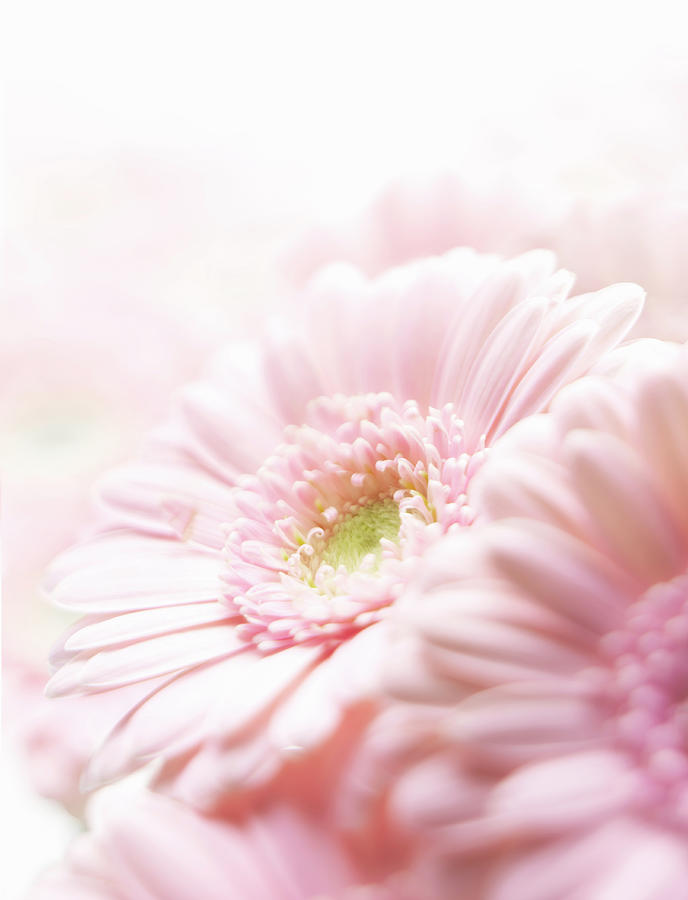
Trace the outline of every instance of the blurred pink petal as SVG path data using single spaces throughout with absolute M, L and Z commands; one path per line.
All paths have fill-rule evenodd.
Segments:
M 87 797 L 82 776 L 90 758 L 120 717 L 145 694 L 144 685 L 137 684 L 119 691 L 85 697 L 67 697 L 52 701 L 44 697 L 46 678 L 43 667 L 33 666 L 26 661 L 5 658 L 3 667 L 4 717 L 5 739 L 17 742 L 32 787 L 41 795 L 58 802 L 74 816 L 82 817 Z
M 327 896 L 346 898 L 348 886 L 356 885 L 361 876 L 339 840 L 320 821 L 312 820 L 295 810 L 280 805 L 254 812 L 236 821 L 205 818 L 175 802 L 158 795 L 144 793 L 133 798 L 97 798 L 90 832 L 76 839 L 65 862 L 44 874 L 30 893 L 31 900 L 82 900 L 199 900 L 223 900 L 229 896 L 250 900 L 301 900 Z

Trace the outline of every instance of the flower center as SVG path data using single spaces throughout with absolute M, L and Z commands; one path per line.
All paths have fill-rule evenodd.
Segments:
M 246 477 L 234 493 L 236 512 L 226 546 L 227 566 L 224 576 L 227 601 L 245 621 L 238 632 L 266 653 L 297 642 L 341 641 L 380 618 L 397 597 L 408 574 L 408 566 L 424 552 L 425 546 L 447 531 L 470 523 L 473 515 L 466 504 L 465 487 L 484 456 L 484 450 L 470 456 L 463 449 L 463 425 L 451 406 L 422 415 L 413 401 L 399 406 L 389 394 L 322 398 L 310 405 L 308 425 L 286 428 L 285 441 L 255 475 Z
M 378 567 L 382 554 L 382 539 L 398 544 L 401 521 L 397 504 L 392 498 L 371 503 L 345 515 L 335 524 L 322 556 L 322 562 L 336 570 L 342 565 L 349 573 L 362 567 L 364 560 Z

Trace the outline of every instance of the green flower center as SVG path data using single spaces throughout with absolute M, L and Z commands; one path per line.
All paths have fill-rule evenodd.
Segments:
M 320 560 L 336 569 L 343 565 L 349 573 L 357 570 L 365 556 L 373 554 L 379 563 L 382 555 L 381 539 L 386 539 L 398 543 L 401 523 L 397 503 L 390 498 L 367 504 L 358 510 L 343 517 L 334 527 Z

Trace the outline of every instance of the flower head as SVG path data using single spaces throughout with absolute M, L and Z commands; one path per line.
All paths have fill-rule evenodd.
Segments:
M 550 254 L 533 253 L 509 263 L 460 250 L 445 257 L 398 269 L 370 283 L 349 270 L 334 270 L 309 290 L 306 315 L 247 355 L 231 349 L 205 381 L 188 389 L 171 424 L 155 439 L 142 462 L 115 474 L 101 486 L 101 532 L 63 557 L 56 567 L 54 597 L 61 604 L 88 614 L 56 651 L 52 692 L 99 691 L 152 679 L 152 692 L 121 721 L 90 767 L 92 784 L 112 778 L 149 759 L 163 756 L 158 782 L 196 803 L 211 805 L 231 786 L 265 780 L 290 756 L 324 744 L 343 722 L 342 711 L 370 701 L 385 641 L 385 617 L 427 547 L 444 534 L 470 525 L 473 515 L 465 494 L 491 443 L 525 415 L 545 408 L 561 386 L 584 373 L 621 339 L 638 314 L 642 293 L 631 284 L 568 300 L 569 276 L 552 272 Z

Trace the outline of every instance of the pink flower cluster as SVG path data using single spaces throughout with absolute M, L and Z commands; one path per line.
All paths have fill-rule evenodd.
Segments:
M 643 308 L 644 289 L 626 281 L 603 287 L 592 264 L 582 263 L 586 293 L 573 292 L 574 277 L 536 243 L 550 244 L 573 263 L 577 211 L 542 212 L 496 195 L 482 205 L 456 181 L 445 179 L 424 190 L 389 192 L 365 219 L 336 235 L 311 234 L 289 259 L 294 285 L 285 311 L 251 342 L 229 344 L 213 357 L 202 376 L 179 393 L 168 420 L 153 430 L 136 458 L 100 478 L 90 532 L 53 562 L 46 580 L 54 604 L 78 617 L 52 649 L 49 709 L 26 732 L 37 757 L 59 765 L 59 785 L 44 787 L 89 823 L 63 863 L 37 881 L 33 900 L 317 900 L 683 900 L 688 889 L 688 456 L 688 348 L 655 338 L 650 325 L 629 341 Z M 604 248 L 602 217 L 589 211 L 599 230 L 587 229 L 619 278 L 624 261 Z M 679 294 L 667 280 L 646 284 L 651 296 Z

